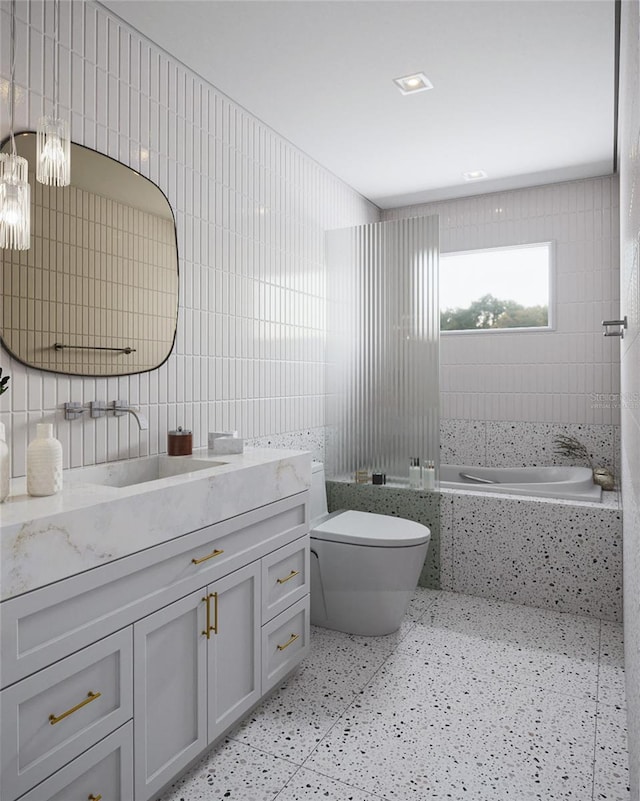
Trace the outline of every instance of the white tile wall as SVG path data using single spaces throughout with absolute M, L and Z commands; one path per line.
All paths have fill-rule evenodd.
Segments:
M 621 423 L 622 457 L 622 485 L 624 512 L 623 531 L 623 577 L 624 597 L 623 606 L 626 684 L 629 738 L 629 757 L 632 801 L 640 800 L 640 585 L 638 579 L 640 572 L 640 279 L 639 266 L 640 230 L 640 203 L 637 195 L 640 178 L 640 9 L 638 0 L 622 3 L 621 28 L 619 141 L 619 159 L 621 206 L 621 280 L 622 314 L 628 316 L 629 327 L 621 348 L 622 397 L 623 403 Z
M 11 391 L 0 397 L 0 417 L 10 432 L 14 476 L 25 474 L 25 450 L 39 420 L 53 421 L 64 448 L 66 467 L 166 451 L 166 431 L 181 424 L 194 430 L 194 445 L 205 445 L 208 430 L 238 429 L 245 437 L 258 438 L 316 428 L 324 424 L 324 230 L 378 221 L 379 210 L 203 80 L 92 1 L 61 2 L 60 109 L 71 121 L 72 139 L 122 161 L 157 183 L 168 197 L 176 216 L 180 265 L 180 309 L 176 347 L 168 362 L 155 371 L 130 377 L 107 379 L 66 378 L 24 367 L 0 351 L 0 366 L 11 375 Z M 44 0 L 17 1 L 16 130 L 35 129 L 45 101 L 47 110 L 52 96 L 51 67 L 54 5 Z M 149 432 L 139 432 L 134 421 L 127 418 L 65 422 L 59 407 L 66 401 L 117 398 L 140 404 L 150 420 Z M 0 76 L 3 102 L 9 76 L 9 1 L 0 1 Z M 0 137 L 8 135 L 8 117 L 2 113 Z
M 540 241 L 555 242 L 555 330 L 549 332 L 456 334 L 441 337 L 441 413 L 443 418 L 568 423 L 616 423 L 619 419 L 619 349 L 616 338 L 603 338 L 602 319 L 617 318 L 619 311 L 618 183 L 615 175 L 383 211 L 383 220 L 415 215 L 440 214 L 442 252 L 476 249 Z M 605 403 L 594 396 L 606 395 Z

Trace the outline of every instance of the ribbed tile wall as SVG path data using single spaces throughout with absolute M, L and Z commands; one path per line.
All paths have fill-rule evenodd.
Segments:
M 622 3 L 621 30 L 619 156 L 621 211 L 620 237 L 621 241 L 621 279 L 622 313 L 628 317 L 628 329 L 621 348 L 622 398 L 622 486 L 624 511 L 623 526 L 623 577 L 624 599 L 623 606 L 626 684 L 629 738 L 629 759 L 632 801 L 640 800 L 640 495 L 640 199 L 638 194 L 640 187 L 640 8 L 637 0 Z
M 330 402 L 327 420 L 331 434 L 327 443 L 327 475 L 351 475 L 360 468 L 394 477 L 409 478 L 409 457 L 439 462 L 439 404 L 438 381 L 439 336 L 438 289 L 438 217 L 419 217 L 354 227 L 329 233 L 327 266 L 328 288 L 328 397 Z
M 39 420 L 53 421 L 65 452 L 65 467 L 166 451 L 166 432 L 180 424 L 194 429 L 194 445 L 205 445 L 208 430 L 236 429 L 248 438 L 260 438 L 324 426 L 325 230 L 378 221 L 379 210 L 213 87 L 94 2 L 61 2 L 60 96 L 61 114 L 69 116 L 73 140 L 122 161 L 157 183 L 168 197 L 176 216 L 180 267 L 180 308 L 176 348 L 167 363 L 150 373 L 117 379 L 61 377 L 24 367 L 0 351 L 0 366 L 11 374 L 11 391 L 0 397 L 0 417 L 10 432 L 14 476 L 25 474 L 25 448 Z M 52 95 L 53 2 L 18 0 L 15 130 L 35 129 L 45 101 L 48 111 Z M 60 408 L 65 401 L 114 400 L 118 397 L 140 405 L 150 420 L 149 432 L 140 432 L 130 418 L 64 421 Z M 3 0 L 0 5 L 0 103 L 6 98 L 9 74 L 10 2 Z M 0 136 L 8 135 L 8 117 L 2 112 Z
M 383 220 L 418 215 L 439 214 L 442 253 L 552 240 L 555 251 L 555 330 L 547 332 L 516 333 L 444 334 L 441 339 L 441 410 L 442 418 L 567 423 L 617 423 L 619 419 L 619 350 L 617 338 L 604 339 L 601 320 L 617 318 L 619 311 L 618 181 L 615 175 L 407 207 L 383 212 Z

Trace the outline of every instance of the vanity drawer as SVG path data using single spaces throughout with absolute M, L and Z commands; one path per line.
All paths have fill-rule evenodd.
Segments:
M 2 686 L 6 686 L 60 659 L 164 606 L 308 533 L 308 491 L 261 508 L 173 539 L 161 544 L 0 604 L 0 646 L 2 653 Z
M 264 623 L 283 611 L 309 593 L 309 535 L 305 536 L 275 551 L 262 559 L 262 619 Z
M 308 654 L 310 630 L 309 621 L 310 599 L 307 594 L 303 599 L 297 602 L 284 612 L 274 618 L 262 627 L 262 693 L 264 694 L 275 685 Z
M 0 797 L 5 801 L 12 801 L 39 783 L 131 718 L 133 714 L 132 689 L 132 631 L 129 627 L 13 685 L 0 693 L 2 712 L 0 727 Z
M 108 736 L 72 762 L 21 798 L 20 801 L 87 801 L 87 799 L 102 799 L 102 801 L 133 801 L 133 770 L 132 723 L 128 722 L 114 733 Z

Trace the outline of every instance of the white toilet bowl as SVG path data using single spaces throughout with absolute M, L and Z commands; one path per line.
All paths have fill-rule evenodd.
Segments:
M 382 635 L 391 633 L 399 628 L 423 566 L 431 533 L 425 525 L 391 516 L 355 511 L 342 511 L 327 515 L 323 464 L 314 463 L 312 470 L 311 516 L 311 624 L 359 635 Z

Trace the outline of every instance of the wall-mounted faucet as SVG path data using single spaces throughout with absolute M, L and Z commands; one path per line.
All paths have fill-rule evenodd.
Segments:
M 138 425 L 140 430 L 147 430 L 149 426 L 147 419 L 138 407 L 129 405 L 128 401 L 124 400 L 116 400 L 109 403 L 102 401 L 92 401 L 88 405 L 84 405 L 79 402 L 67 402 L 64 404 L 65 414 L 65 419 L 70 420 L 79 418 L 85 411 L 89 411 L 92 418 L 97 418 L 106 416 L 108 412 L 113 412 L 114 416 L 121 416 L 128 413 L 134 416 Z
M 147 430 L 149 426 L 147 418 L 142 413 L 138 407 L 133 406 L 129 406 L 127 401 L 117 400 L 113 402 L 112 410 L 115 416 L 120 416 L 126 413 L 132 414 L 135 418 L 138 424 L 140 430 Z

